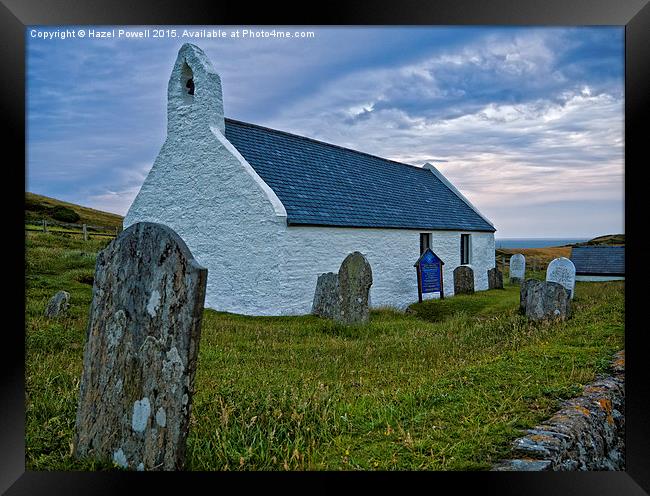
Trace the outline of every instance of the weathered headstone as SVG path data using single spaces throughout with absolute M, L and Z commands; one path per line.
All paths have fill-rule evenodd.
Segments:
M 371 267 L 368 261 L 363 254 L 355 251 L 347 256 L 342 263 L 338 272 L 338 276 L 341 299 L 341 318 L 344 323 L 349 324 L 360 324 L 367 323 L 369 319 L 369 291 L 373 281 Z
M 137 223 L 127 229 L 98 254 L 94 279 L 93 294 L 85 348 L 74 447 L 75 456 L 115 461 L 121 467 L 139 470 L 177 470 L 183 468 L 193 391 L 207 276 L 207 270 L 197 264 L 183 240 L 167 226 L 150 223 Z
M 487 271 L 488 279 L 488 289 L 503 289 L 503 279 L 502 274 L 497 267 L 493 267 Z
M 341 317 L 341 296 L 340 292 L 338 274 L 331 272 L 322 274 L 318 278 L 312 308 L 312 313 L 322 317 L 339 320 Z
M 46 317 L 55 317 L 59 316 L 63 314 L 68 310 L 69 306 L 70 294 L 65 291 L 58 291 L 49 301 L 44 313 Z
M 521 284 L 525 276 L 526 261 L 524 255 L 520 254 L 513 254 L 510 259 L 509 271 L 510 271 L 509 277 L 512 284 Z
M 546 276 L 546 280 L 562 284 L 570 292 L 572 300 L 574 295 L 576 271 L 575 266 L 571 260 L 565 257 L 553 259 L 548 266 Z
M 520 311 L 530 319 L 535 321 L 557 319 L 564 320 L 570 316 L 571 312 L 571 301 L 569 291 L 558 283 L 547 281 L 541 281 L 533 279 L 528 279 L 521 284 L 520 293 Z
M 353 252 L 345 258 L 336 274 L 331 272 L 322 274 L 318 277 L 312 308 L 313 314 L 332 319 L 338 322 L 346 324 L 354 324 L 367 323 L 369 319 L 369 313 L 370 297 L 369 290 L 372 283 L 372 273 L 370 265 L 366 258 L 359 252 Z
M 470 294 L 474 293 L 474 278 L 473 269 L 468 266 L 461 265 L 455 268 L 453 272 L 454 280 L 454 295 L 465 294 Z

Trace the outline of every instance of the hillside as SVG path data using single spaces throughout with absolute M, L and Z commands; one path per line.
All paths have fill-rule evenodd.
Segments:
M 69 223 L 81 225 L 83 224 L 107 227 L 111 230 L 122 226 L 123 217 L 119 215 L 81 206 L 30 192 L 25 192 L 25 221 L 31 223 L 40 224 L 44 218 L 48 224 Z
M 621 246 L 625 246 L 625 234 L 611 234 L 609 235 L 600 236 L 587 241 L 588 242 L 577 243 L 573 246 L 583 246 L 598 245 Z

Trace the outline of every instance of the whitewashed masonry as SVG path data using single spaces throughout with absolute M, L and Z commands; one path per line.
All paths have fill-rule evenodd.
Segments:
M 487 270 L 495 266 L 493 232 L 310 226 L 287 225 L 287 212 L 279 198 L 226 138 L 220 77 L 204 53 L 195 45 L 185 44 L 180 49 L 168 84 L 167 137 L 151 169 L 124 220 L 124 228 L 139 221 L 158 222 L 169 226 L 181 236 L 199 263 L 208 268 L 205 306 L 216 310 L 252 315 L 292 315 L 309 313 L 318 275 L 324 272 L 336 272 L 344 258 L 353 251 L 361 251 L 371 263 L 374 281 L 370 293 L 372 307 L 387 306 L 403 308 L 418 299 L 415 263 L 420 254 L 420 232 L 431 232 L 431 248 L 445 263 L 443 272 L 445 296 L 453 296 L 453 271 L 460 263 L 460 235 L 470 234 L 470 265 L 474 270 L 476 290 L 488 290 Z M 190 78 L 194 85 L 194 95 L 187 93 Z M 442 176 L 432 165 L 426 165 L 434 174 Z

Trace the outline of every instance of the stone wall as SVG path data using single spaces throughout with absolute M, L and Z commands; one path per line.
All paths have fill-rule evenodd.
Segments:
M 533 429 L 529 429 L 526 436 L 516 439 L 513 443 L 513 451 L 519 458 L 504 461 L 494 466 L 492 470 L 497 471 L 575 471 L 598 470 L 625 470 L 624 367 L 624 351 L 620 351 L 615 356 L 612 366 L 612 376 L 600 376 L 596 381 L 584 387 L 582 396 L 564 402 L 563 408 L 547 421 Z

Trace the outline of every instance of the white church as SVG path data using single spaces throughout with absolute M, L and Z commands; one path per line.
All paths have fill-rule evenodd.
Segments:
M 373 278 L 370 296 L 372 307 L 385 306 L 403 308 L 419 299 L 415 262 L 428 246 L 444 263 L 443 276 L 444 296 L 454 296 L 453 270 L 462 264 L 473 268 L 476 290 L 488 289 L 487 271 L 495 266 L 494 226 L 431 164 L 416 167 L 282 131 L 224 118 L 221 80 L 204 52 L 193 44 L 184 44 L 180 49 L 168 83 L 167 138 L 125 218 L 124 227 L 143 221 L 166 224 L 181 236 L 198 262 L 209 269 L 205 303 L 206 308 L 249 315 L 293 315 L 310 313 L 318 276 L 325 272 L 337 272 L 343 259 L 352 251 L 361 251 L 371 263 Z

